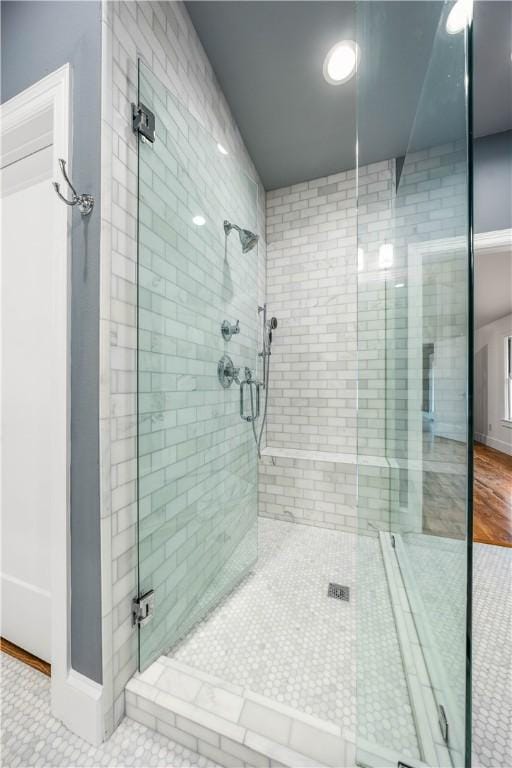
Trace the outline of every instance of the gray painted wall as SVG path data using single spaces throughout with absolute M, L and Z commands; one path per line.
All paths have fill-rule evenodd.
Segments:
M 89 219 L 83 221 L 78 211 L 73 211 L 72 243 L 71 376 L 71 654 L 73 668 L 100 683 L 102 678 L 101 632 L 99 463 L 99 407 L 98 396 L 99 354 L 100 154 L 101 44 L 101 2 L 19 2 L 15 0 L 1 3 L 1 97 L 3 102 L 69 61 L 72 67 L 73 99 L 73 180 L 78 190 L 93 193 L 96 200 L 94 212 Z
M 512 227 L 512 130 L 499 133 L 477 139 L 474 144 L 474 212 L 475 232 L 481 232 L 492 231 Z

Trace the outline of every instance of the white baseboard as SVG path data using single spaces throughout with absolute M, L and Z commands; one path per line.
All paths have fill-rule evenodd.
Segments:
M 480 433 L 475 433 L 474 437 L 476 441 L 482 443 L 503 453 L 510 455 L 512 455 L 512 444 Z
M 63 681 L 52 676 L 51 683 L 51 709 L 53 716 L 59 720 L 70 730 L 88 742 L 96 746 L 104 742 L 104 729 L 102 700 L 103 686 L 75 671 L 71 670 Z
M 52 648 L 51 641 L 51 594 L 45 590 L 3 572 L 0 577 L 2 600 L 0 623 L 0 635 L 11 642 L 47 662 L 51 663 Z

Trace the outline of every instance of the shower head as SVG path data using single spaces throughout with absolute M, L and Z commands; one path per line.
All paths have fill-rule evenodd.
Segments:
M 258 241 L 259 237 L 255 234 L 248 230 L 243 229 L 239 231 L 239 235 L 242 247 L 242 252 L 246 253 L 253 249 L 256 245 Z
M 232 229 L 236 230 L 239 234 L 240 241 L 242 246 L 242 253 L 246 253 L 253 249 L 259 240 L 259 236 L 248 230 L 240 228 L 240 227 L 225 220 L 224 223 L 224 230 L 227 237 Z

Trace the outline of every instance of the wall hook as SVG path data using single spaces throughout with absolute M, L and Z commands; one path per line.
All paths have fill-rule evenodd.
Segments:
M 59 183 L 53 181 L 53 186 L 58 196 L 66 205 L 73 206 L 78 205 L 81 214 L 85 216 L 90 214 L 92 212 L 94 205 L 94 196 L 87 194 L 77 194 L 66 172 L 66 161 L 60 158 L 58 159 L 59 165 L 64 178 L 72 193 L 72 199 L 70 200 L 66 199 L 61 193 Z

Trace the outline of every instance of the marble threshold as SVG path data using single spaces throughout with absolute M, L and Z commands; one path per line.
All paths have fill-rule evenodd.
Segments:
M 227 768 L 354 768 L 358 766 L 379 768 L 398 765 L 401 757 L 393 751 L 358 738 L 356 755 L 356 736 L 335 725 L 312 716 L 172 659 L 162 656 L 143 672 L 135 675 L 126 686 L 126 713 L 128 717 Z M 412 768 L 427 768 L 424 762 L 408 758 L 406 764 Z
M 211 759 L 230 768 L 241 765 L 298 768 L 321 765 L 336 768 L 355 765 L 354 734 L 342 734 L 340 727 L 296 710 L 167 657 L 162 656 L 145 671 L 133 677 L 126 687 L 126 715 Z

